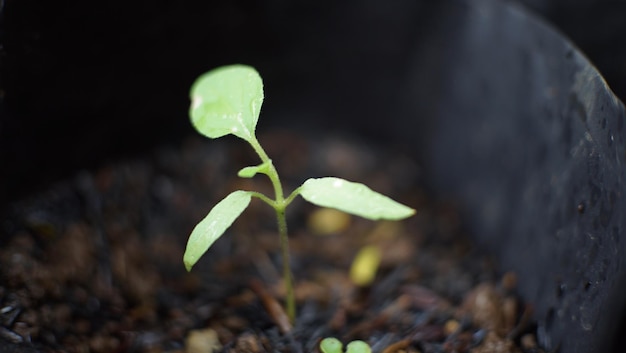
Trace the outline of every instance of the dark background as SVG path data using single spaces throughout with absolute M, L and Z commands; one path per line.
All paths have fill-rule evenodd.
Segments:
M 349 114 L 353 105 L 362 103 L 362 97 L 372 92 L 341 91 L 342 84 L 366 76 L 381 104 L 372 104 L 371 115 L 363 120 L 388 113 L 383 107 L 394 104 L 388 77 L 399 77 L 416 54 L 436 48 L 438 42 L 429 37 L 433 16 L 445 16 L 436 3 L 403 0 L 387 4 L 372 1 L 305 1 L 301 2 L 240 0 L 232 1 L 134 1 L 122 3 L 93 3 L 80 1 L 6 0 L 2 4 L 0 36 L 0 205 L 24 195 L 33 193 L 80 168 L 89 168 L 107 160 L 136 155 L 158 143 L 173 142 L 192 132 L 187 119 L 188 90 L 196 75 L 218 65 L 240 62 L 257 66 L 265 80 L 267 100 L 264 106 L 265 125 L 272 125 L 272 117 L 295 113 L 303 114 L 298 98 L 304 94 L 310 98 L 311 114 L 323 114 L 329 110 Z M 595 63 L 619 97 L 626 98 L 626 1 L 601 1 L 527 0 L 526 5 L 554 24 L 574 41 Z M 341 116 L 325 120 L 328 128 L 343 128 Z M 306 88 L 309 92 L 293 92 L 293 81 Z

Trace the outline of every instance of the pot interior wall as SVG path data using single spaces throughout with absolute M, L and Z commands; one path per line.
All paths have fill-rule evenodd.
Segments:
M 519 8 L 485 2 L 462 8 L 452 5 L 446 12 L 457 30 L 448 32 L 445 58 L 438 71 L 440 82 L 434 86 L 436 93 L 428 100 L 429 128 L 420 137 L 426 141 L 426 169 L 438 194 L 458 198 L 477 241 L 498 254 L 502 267 L 513 269 L 520 274 L 523 293 L 536 307 L 541 342 L 548 350 L 559 349 L 564 352 L 593 352 L 610 350 L 626 306 L 621 293 L 626 289 L 623 236 L 626 229 L 626 177 L 625 116 L 623 104 L 615 97 L 598 72 L 574 46 L 556 31 Z M 421 95 L 433 86 L 425 86 L 424 76 L 432 75 L 432 67 L 417 66 L 411 80 L 413 85 L 407 100 Z M 398 129 L 409 139 L 408 129 Z M 418 106 L 413 115 L 421 114 Z

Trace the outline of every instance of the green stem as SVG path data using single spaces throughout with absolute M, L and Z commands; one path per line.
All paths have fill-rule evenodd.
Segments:
M 254 197 L 256 197 L 260 199 L 264 202 L 266 203 L 273 208 L 277 207 L 276 206 L 276 201 L 269 198 L 263 194 L 259 192 L 251 191 L 248 192 Z
M 293 278 L 290 267 L 290 259 L 288 233 L 285 212 L 286 207 L 293 199 L 294 195 L 290 195 L 289 199 L 285 201 L 282 185 L 277 170 L 259 143 L 254 135 L 251 140 L 247 140 L 261 159 L 263 163 L 269 162 L 269 168 L 267 174 L 273 186 L 275 194 L 275 201 L 272 205 L 276 212 L 277 217 L 278 229 L 283 260 L 283 274 L 286 290 L 286 308 L 287 314 L 291 322 L 295 323 L 296 312 L 295 297 L 294 293 Z
M 286 206 L 288 206 L 294 199 L 294 198 L 300 194 L 302 187 L 303 186 L 301 186 L 296 189 L 289 195 L 285 201 Z
M 292 275 L 290 267 L 290 255 L 289 250 L 287 226 L 284 208 L 277 208 L 276 211 L 278 223 L 280 242 L 282 250 L 283 262 L 283 274 L 286 290 L 286 308 L 287 314 L 291 322 L 295 323 L 296 311 L 295 298 Z

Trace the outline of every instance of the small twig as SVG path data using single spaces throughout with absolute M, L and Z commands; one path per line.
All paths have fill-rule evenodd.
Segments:
M 410 300 L 406 295 L 402 295 L 393 302 L 391 303 L 375 316 L 357 325 L 345 335 L 348 337 L 356 337 L 361 336 L 365 333 L 377 327 L 380 327 L 384 325 L 392 318 L 398 314 L 408 309 L 410 305 Z
M 262 282 L 256 279 L 252 279 L 250 282 L 250 286 L 253 291 L 257 294 L 266 310 L 273 319 L 275 323 L 283 334 L 289 333 L 292 329 L 292 325 L 289 318 L 287 314 L 283 308 L 279 303 L 265 288 Z
M 253 257 L 254 261 L 253 262 L 261 277 L 265 282 L 272 282 L 280 280 L 280 275 L 272 263 L 267 251 L 261 249 L 254 252 Z
M 400 341 L 399 341 L 388 346 L 381 352 L 384 353 L 392 353 L 396 352 L 400 350 L 403 350 L 410 346 L 412 340 L 408 339 L 404 339 Z

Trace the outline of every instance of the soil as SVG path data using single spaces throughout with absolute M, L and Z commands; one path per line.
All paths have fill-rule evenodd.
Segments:
M 284 318 L 280 255 L 273 211 L 257 199 L 188 274 L 181 261 L 188 234 L 216 202 L 235 189 L 260 190 L 272 195 L 269 184 L 262 178 L 236 179 L 238 169 L 259 163 L 245 142 L 232 138 L 210 141 L 192 137 L 177 146 L 162 147 L 146 159 L 111 163 L 93 171 L 84 171 L 42 194 L 16 204 L 2 218 L 0 244 L 0 352 L 317 352 L 320 339 L 333 336 L 346 343 L 357 338 L 369 342 L 374 352 L 543 352 L 537 345 L 531 307 L 516 295 L 516 274 L 503 272 L 471 246 L 453 205 L 430 201 L 420 184 L 420 167 L 394 147 L 376 148 L 342 136 L 315 141 L 292 131 L 272 131 L 259 137 L 277 167 L 288 193 L 308 177 L 335 176 L 363 183 L 419 210 L 416 216 L 402 222 L 374 222 L 318 208 L 298 199 L 288 211 L 292 269 L 295 275 L 298 316 L 293 326 Z M 380 249 L 383 256 L 373 283 L 359 286 L 350 279 L 350 266 L 358 251 L 367 245 Z

